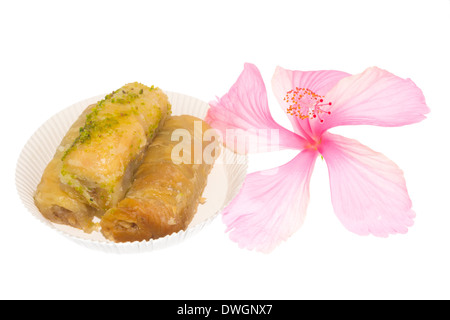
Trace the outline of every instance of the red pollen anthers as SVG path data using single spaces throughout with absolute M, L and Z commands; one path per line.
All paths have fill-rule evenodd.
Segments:
M 325 121 L 321 118 L 320 114 L 326 114 L 330 115 L 332 112 L 321 109 L 321 107 L 326 106 L 331 106 L 332 102 L 324 103 L 324 96 L 321 96 L 306 88 L 300 88 L 296 87 L 295 89 L 288 91 L 284 99 L 289 105 L 287 109 L 287 113 L 294 116 L 298 117 L 303 120 L 308 118 L 313 119 L 318 118 L 321 122 Z

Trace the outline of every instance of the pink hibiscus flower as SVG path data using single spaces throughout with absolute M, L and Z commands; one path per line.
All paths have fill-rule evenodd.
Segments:
M 238 243 L 240 247 L 266 252 L 270 252 L 281 242 L 298 230 L 304 221 L 309 200 L 309 183 L 316 159 L 320 154 L 325 160 L 329 170 L 332 203 L 337 217 L 348 230 L 360 235 L 371 234 L 382 237 L 397 233 L 406 233 L 415 216 L 402 171 L 398 166 L 382 154 L 374 151 L 354 140 L 330 133 L 328 129 L 342 125 L 403 126 L 421 121 L 429 111 L 421 90 L 409 79 L 402 79 L 382 69 L 372 67 L 359 74 L 353 75 L 338 71 L 316 71 L 306 72 L 286 70 L 278 66 L 272 80 L 273 92 L 292 123 L 295 132 L 286 129 L 275 122 L 269 110 L 266 90 L 259 70 L 253 64 L 246 64 L 244 70 L 229 92 L 217 101 L 211 102 L 206 121 L 224 134 L 230 129 L 239 129 L 257 134 L 258 130 L 279 130 L 277 147 L 301 150 L 292 161 L 276 169 L 257 172 L 248 175 L 240 193 L 223 212 L 223 219 L 232 240 Z M 260 143 L 271 144 L 269 140 L 259 139 Z

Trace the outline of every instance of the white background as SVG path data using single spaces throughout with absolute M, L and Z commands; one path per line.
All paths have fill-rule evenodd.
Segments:
M 450 206 L 450 95 L 449 80 L 450 6 L 448 1 L 233 1 L 79 1 L 0 1 L 0 75 L 3 154 L 1 158 L 0 281 L 0 298 L 7 299 L 296 299 L 450 299 Z M 240 249 L 224 233 L 225 227 L 219 218 L 197 235 L 179 245 L 155 252 L 127 255 L 109 254 L 82 247 L 51 230 L 28 213 L 16 194 L 14 177 L 16 161 L 24 144 L 37 128 L 50 117 L 73 103 L 117 88 L 128 82 L 136 81 L 193 96 L 208 101 L 224 94 L 236 80 L 246 62 L 252 62 L 259 67 L 267 85 L 272 113 L 276 120 L 289 128 L 289 123 L 272 94 L 269 81 L 276 66 L 300 70 L 334 69 L 356 74 L 371 66 L 378 66 L 404 78 L 411 78 L 423 91 L 432 111 L 423 123 L 399 128 L 361 127 L 338 128 L 333 131 L 353 138 L 386 155 L 403 169 L 417 217 L 408 234 L 392 236 L 386 239 L 358 236 L 347 231 L 335 217 L 331 203 L 326 164 L 318 159 L 311 183 L 311 201 L 304 227 L 269 255 Z M 250 171 L 274 167 L 287 162 L 295 153 L 282 152 L 275 154 L 250 156 Z

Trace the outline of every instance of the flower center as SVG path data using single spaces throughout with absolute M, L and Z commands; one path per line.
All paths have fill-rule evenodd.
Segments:
M 290 105 L 287 109 L 287 113 L 293 116 L 299 117 L 301 119 L 319 119 L 321 123 L 325 121 L 322 119 L 321 114 L 326 114 L 330 115 L 332 113 L 321 108 L 327 106 L 331 106 L 332 102 L 324 103 L 324 96 L 319 95 L 309 89 L 305 88 L 300 88 L 296 87 L 295 89 L 288 91 L 286 95 L 283 100 L 287 102 Z

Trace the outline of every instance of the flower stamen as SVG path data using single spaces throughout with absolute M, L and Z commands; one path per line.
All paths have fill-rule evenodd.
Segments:
M 322 124 L 324 121 L 320 114 L 326 114 L 330 115 L 331 112 L 323 109 L 322 107 L 327 106 L 331 106 L 332 102 L 324 103 L 324 96 L 319 95 L 309 89 L 305 88 L 300 88 L 296 87 L 296 88 L 287 92 L 283 100 L 287 102 L 290 105 L 287 109 L 287 113 L 293 116 L 299 117 L 301 119 L 318 119 Z

